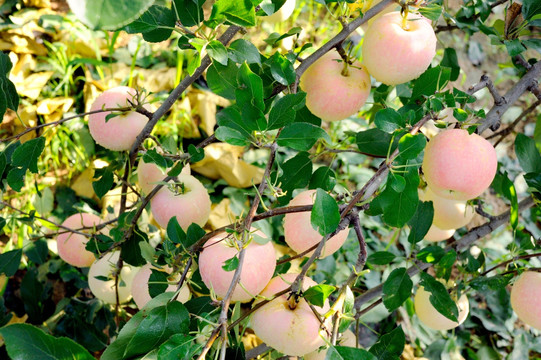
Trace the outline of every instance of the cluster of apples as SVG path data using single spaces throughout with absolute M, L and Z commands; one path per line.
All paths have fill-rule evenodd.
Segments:
M 117 266 L 120 255 L 120 251 L 113 251 L 96 260 L 95 254 L 85 249 L 89 238 L 79 233 L 67 231 L 59 234 L 56 239 L 58 254 L 62 260 L 76 267 L 83 268 L 89 267 L 88 278 L 89 287 L 94 296 L 105 302 L 112 304 L 116 303 L 115 275 L 118 275 L 118 297 L 119 303 L 124 303 L 133 298 L 137 306 L 141 309 L 150 299 L 148 284 L 152 266 L 148 264 L 139 268 L 124 263 L 119 273 Z M 61 224 L 65 227 L 72 229 L 82 229 L 78 232 L 85 232 L 94 231 L 97 226 L 101 224 L 101 219 L 96 215 L 88 213 L 80 213 L 69 217 Z M 187 301 L 191 295 L 187 286 L 183 286 L 177 299 L 182 302 Z M 97 233 L 108 235 L 108 227 L 104 227 Z M 176 291 L 176 286 L 172 285 L 165 291 Z M 178 281 L 177 276 L 172 278 L 172 282 Z M 167 267 L 164 271 L 171 273 L 171 269 Z
M 364 105 L 370 93 L 371 87 L 370 75 L 378 81 L 388 85 L 395 85 L 407 82 L 420 76 L 429 66 L 436 53 L 436 36 L 428 19 L 408 12 L 404 17 L 398 10 L 380 16 L 371 23 L 365 34 L 362 48 L 363 62 L 355 61 L 350 64 L 344 62 L 338 53 L 334 52 L 325 54 L 307 69 L 301 78 L 300 86 L 306 93 L 306 106 L 315 115 L 326 121 L 341 120 L 353 115 Z

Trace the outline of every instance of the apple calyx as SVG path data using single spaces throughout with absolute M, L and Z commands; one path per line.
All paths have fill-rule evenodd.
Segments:
M 299 293 L 291 292 L 288 298 L 287 305 L 288 303 L 288 308 L 291 310 L 295 310 L 299 302 L 299 301 L 301 295 Z

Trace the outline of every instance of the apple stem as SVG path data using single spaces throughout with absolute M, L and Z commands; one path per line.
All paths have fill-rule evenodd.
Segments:
M 299 298 L 299 295 L 295 293 L 291 293 L 288 299 L 288 306 L 290 310 L 294 310 L 297 306 L 299 301 L 298 296 Z
M 408 21 L 407 20 L 409 11 L 407 5 L 405 5 L 402 9 L 401 14 L 402 12 L 402 28 L 406 31 L 410 30 L 409 29 Z

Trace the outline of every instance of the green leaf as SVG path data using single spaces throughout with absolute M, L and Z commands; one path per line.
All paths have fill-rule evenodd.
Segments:
M 205 156 L 204 149 L 200 148 L 197 148 L 195 145 L 191 144 L 188 147 L 188 152 L 190 155 L 190 161 L 191 163 L 195 163 L 200 161 L 204 159 Z
M 176 177 L 176 176 L 180 175 L 184 167 L 184 163 L 182 161 L 178 161 L 168 172 L 167 170 L 167 175 L 170 176 Z
M 54 197 L 53 193 L 48 186 L 39 192 L 35 193 L 32 203 L 36 210 L 40 215 L 47 215 L 53 211 L 54 207 Z
M 121 253 L 120 255 L 124 262 L 128 264 L 136 267 L 140 266 L 145 265 L 147 261 L 142 256 L 139 243 L 142 242 L 148 242 L 148 238 L 147 234 L 143 232 L 136 226 L 131 235 L 121 246 Z
M 430 298 L 429 297 L 430 302 L 438 312 L 447 318 L 453 321 L 457 322 L 458 313 L 458 309 L 455 302 L 453 301 L 444 285 L 435 279 L 431 276 L 423 272 L 421 275 L 421 280 L 420 285 L 424 287 L 427 292 L 431 293 Z
M 404 349 L 405 343 L 405 335 L 401 327 L 401 325 L 390 332 L 382 336 L 381 337 L 376 344 L 375 344 L 370 348 L 369 352 L 375 355 L 378 360 L 395 360 L 399 359 Z
M 249 64 L 256 64 L 261 65 L 261 56 L 256 46 L 250 42 L 246 40 L 242 39 L 238 39 L 233 41 L 228 48 L 229 57 L 234 63 L 241 64 L 245 62 Z
M 507 50 L 508 54 L 512 57 L 516 56 L 520 54 L 526 50 L 526 48 L 519 39 L 514 39 L 512 40 L 504 40 L 504 44 Z
M 484 293 L 488 291 L 496 291 L 504 289 L 508 285 L 510 280 L 513 277 L 511 276 L 496 275 L 491 277 L 480 276 L 472 280 L 469 284 L 472 288 L 480 292 L 480 293 Z
M 314 205 L 311 212 L 311 226 L 315 229 L 323 236 L 331 233 L 336 230 L 340 222 L 340 214 L 338 206 L 335 199 L 321 189 L 317 189 Z
M 248 142 L 252 137 L 252 132 L 253 130 L 250 124 L 245 123 L 242 118 L 240 112 L 236 106 L 231 106 L 224 109 L 217 114 L 217 124 L 221 127 L 228 128 L 232 130 L 221 130 L 217 136 L 223 137 L 225 139 L 229 139 L 228 135 L 229 136 L 234 136 L 233 142 L 241 141 L 241 139 L 247 139 L 244 141 Z
M 264 101 L 263 82 L 261 78 L 250 69 L 247 63 L 243 63 L 240 68 L 237 77 L 238 86 L 234 93 L 237 101 L 237 105 L 240 110 L 243 121 L 253 130 L 265 130 L 267 126 L 266 120 L 264 114 L 265 106 Z
M 173 0 L 173 8 L 175 11 L 177 16 L 182 24 L 187 27 L 190 27 L 198 25 L 204 20 L 203 4 L 204 4 L 206 0 Z
M 159 155 L 155 149 L 151 149 L 147 151 L 146 151 L 141 160 L 145 163 L 152 163 L 156 165 L 163 170 L 167 169 L 173 165 L 173 161 L 170 159 L 165 157 L 160 154 Z
M 0 329 L 0 334 L 4 339 L 8 354 L 12 360 L 29 360 L 33 359 L 40 360 L 64 360 L 68 359 L 77 360 L 94 360 L 94 357 L 80 345 L 68 338 L 63 337 L 57 338 L 47 334 L 38 328 L 28 324 L 13 324 Z
M 287 203 L 291 198 L 291 194 L 294 189 L 303 188 L 308 185 L 312 174 L 312 162 L 307 152 L 301 152 L 285 162 L 282 166 L 283 174 L 279 177 L 278 182 L 281 183 L 281 187 L 284 192 L 287 192 L 287 196 L 279 198 L 281 204 Z
M 0 124 L 8 107 L 9 108 L 14 111 L 18 111 L 19 101 L 19 97 L 16 90 L 15 86 L 8 76 L 10 71 L 12 67 L 12 64 L 8 55 L 0 51 Z M 0 174 L 1 177 L 1 171 Z
M 458 78 L 460 74 L 460 65 L 458 61 L 458 57 L 455 49 L 453 48 L 445 48 L 443 58 L 441 62 L 441 66 L 446 67 L 451 69 L 450 80 L 451 81 L 456 81 Z
M 111 190 L 114 184 L 114 179 L 113 172 L 107 168 L 102 169 L 96 169 L 95 176 L 102 176 L 98 180 L 93 182 L 92 186 L 96 194 L 100 199 L 110 190 Z
M 434 95 L 438 91 L 442 89 L 446 86 L 450 79 L 451 75 L 451 69 L 446 67 L 436 66 L 425 71 L 415 82 L 413 89 L 412 96 L 412 100 L 418 98 L 422 96 L 427 96 Z
M 173 243 L 178 244 L 184 244 L 186 241 L 186 234 L 179 224 L 176 216 L 173 216 L 169 221 L 167 227 L 167 234 L 169 238 Z
M 163 6 L 153 5 L 136 20 L 125 27 L 125 31 L 131 34 L 138 33 L 142 33 L 144 39 L 149 42 L 159 42 L 167 40 L 170 37 L 175 26 L 176 18 L 172 10 Z
M 235 256 L 225 261 L 223 267 L 222 265 L 222 269 L 226 271 L 226 272 L 230 272 L 235 270 L 237 269 L 239 264 L 239 260 L 237 256 L 235 254 Z
M 315 189 L 320 188 L 326 191 L 332 191 L 336 184 L 336 174 L 331 168 L 326 166 L 322 166 L 317 169 L 312 175 L 309 185 L 309 189 Z
M 378 265 L 386 265 L 391 263 L 396 257 L 394 254 L 386 251 L 376 251 L 378 252 L 371 253 L 368 257 L 367 261 L 371 264 Z
M 522 13 L 524 17 L 525 20 L 529 20 L 533 17 L 538 14 L 541 14 L 541 3 L 537 0 L 523 0 L 522 3 Z
M 22 249 L 16 249 L 0 254 L 0 274 L 4 274 L 8 277 L 12 277 L 18 269 L 21 261 L 22 253 Z
M 507 173 L 504 172 L 501 187 L 502 192 L 505 197 L 510 200 L 511 204 L 510 213 L 510 223 L 513 229 L 513 230 L 517 230 L 519 214 L 518 210 L 518 198 L 516 190 L 514 184 L 508 177 Z
M 331 346 L 327 351 L 327 356 L 326 354 L 325 360 L 375 360 L 377 359 L 374 355 L 367 351 L 363 349 L 359 349 L 351 347 L 339 346 L 334 346 L 336 347 Z
M 275 32 L 269 35 L 268 38 L 264 39 L 263 41 L 272 46 L 276 44 L 280 41 L 288 37 L 289 37 L 300 34 L 302 32 L 302 28 L 298 27 L 294 27 L 285 33 L 281 35 L 280 34 Z
M 277 52 L 275 52 L 265 63 L 270 65 L 271 73 L 272 77 L 279 83 L 286 86 L 293 83 L 296 79 L 296 75 L 295 70 L 292 63 L 284 56 Z
M 442 247 L 436 245 L 430 246 L 429 246 L 419 251 L 416 258 L 426 263 L 438 263 L 443 257 L 446 253 L 446 252 Z
M 398 268 L 393 270 L 383 285 L 383 302 L 385 306 L 389 311 L 393 311 L 402 305 L 404 301 L 410 297 L 413 286 L 413 283 L 405 268 Z
M 368 129 L 370 130 L 362 131 L 358 132 L 356 136 L 356 143 L 360 151 L 370 155 L 383 157 L 387 155 L 393 139 L 392 135 L 384 132 L 379 129 Z M 399 141 L 395 138 L 391 151 L 393 151 Z
M 423 134 L 419 133 L 415 135 L 407 134 L 403 135 L 399 141 L 398 149 L 399 147 L 400 155 L 401 159 L 409 160 L 414 159 L 423 151 L 426 145 L 426 138 Z
M 216 62 L 213 62 L 207 71 L 207 80 L 209 87 L 212 92 L 225 98 L 231 100 L 235 99 L 235 90 L 237 86 L 237 75 L 239 70 L 237 65 L 232 61 L 228 61 L 227 66 L 222 65 Z
M 168 273 L 152 268 L 148 283 L 148 291 L 151 298 L 153 298 L 167 291 L 168 285 Z
M 327 142 L 331 142 L 329 135 L 320 127 L 307 123 L 299 122 L 295 122 L 284 127 L 277 139 L 277 144 L 281 146 L 286 146 L 299 151 L 306 151 L 312 148 L 315 143 L 321 138 L 324 138 Z
M 305 103 L 306 93 L 302 92 L 295 94 L 288 94 L 280 98 L 275 102 L 270 111 L 269 115 L 268 130 L 277 129 L 283 127 L 294 122 L 296 117 L 296 113 L 300 108 L 304 107 Z
M 37 162 L 39 157 L 43 151 L 45 146 L 45 137 L 39 137 L 28 141 L 23 144 L 15 149 L 12 156 L 11 163 L 12 166 L 17 168 L 28 169 L 33 173 L 37 174 L 39 170 L 38 171 Z
M 33 262 L 40 265 L 45 263 L 48 256 L 48 246 L 46 241 L 42 239 L 38 239 L 40 240 L 33 241 L 29 243 L 24 252 L 27 257 Z
M 240 26 L 255 26 L 255 9 L 253 3 L 249 0 L 217 0 L 213 6 L 211 15 L 207 23 L 210 27 L 214 27 L 220 23 L 226 22 Z
M 144 354 L 153 349 L 158 347 L 173 335 L 178 334 L 188 334 L 189 326 L 189 315 L 184 305 L 176 301 L 168 303 L 174 293 L 168 292 L 159 295 L 151 300 L 124 325 L 114 342 L 110 344 L 102 355 L 101 360 L 121 360 L 131 358 L 137 355 Z
M 207 44 L 206 50 L 209 55 L 210 58 L 216 61 L 225 66 L 228 64 L 228 54 L 227 50 L 224 45 L 220 42 L 216 40 L 213 40 Z
M 425 17 L 433 21 L 437 21 L 441 15 L 443 10 L 442 6 L 434 3 L 430 3 L 425 6 L 419 7 L 419 13 Z
M 128 24 L 136 19 L 144 13 L 153 4 L 155 0 L 68 0 L 69 7 L 79 20 L 92 29 L 116 30 Z
M 537 149 L 535 141 L 527 136 L 519 132 L 515 140 L 515 151 L 521 167 L 526 173 L 541 173 L 541 155 Z
M 396 130 L 402 128 L 406 125 L 404 120 L 400 114 L 393 109 L 390 108 L 386 108 L 381 110 L 376 113 L 374 122 L 377 128 L 387 133 L 392 133 Z
M 322 307 L 324 306 L 325 302 L 328 298 L 337 288 L 334 286 L 323 284 L 319 284 L 314 286 L 313 286 L 306 290 L 303 295 L 306 301 L 307 301 L 313 305 L 317 306 Z
M 160 347 L 158 353 L 158 359 L 163 360 L 188 360 L 193 359 L 194 355 L 205 345 L 203 344 L 194 344 L 193 337 L 183 334 L 176 334 L 171 337 L 164 343 Z
M 225 126 L 221 126 L 216 129 L 215 134 L 216 138 L 221 141 L 226 142 L 232 145 L 240 146 L 244 146 L 249 143 L 245 136 L 237 130 Z

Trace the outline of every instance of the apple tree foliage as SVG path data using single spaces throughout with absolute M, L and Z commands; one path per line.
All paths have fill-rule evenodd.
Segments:
M 143 140 L 129 154 L 86 145 L 79 136 L 76 146 L 96 159 L 106 160 L 108 165 L 95 171 L 92 188 L 100 199 L 113 188 L 135 186 L 131 172 L 135 161 L 154 162 L 175 178 L 184 166 L 205 159 L 204 147 L 214 141 L 252 149 L 252 163 L 267 170 L 262 194 L 256 187 L 237 189 L 221 181 L 205 180 L 214 204 L 228 197 L 237 216 L 229 231 L 241 225 L 247 216 L 260 222 L 277 244 L 283 244 L 282 217 L 296 189 L 318 189 L 311 215 L 312 226 L 324 237 L 341 227 L 356 225 L 367 243 L 358 242 L 353 230 L 342 250 L 325 259 L 311 259 L 309 275 L 321 284 L 300 295 L 315 305 L 341 297 L 342 303 L 335 308 L 337 330 L 356 329 L 363 350 L 332 345 L 326 359 L 398 359 L 409 351 L 429 359 L 459 358 L 472 359 L 500 358 L 525 359 L 541 352 L 540 332 L 519 326 L 509 304 L 509 286 L 523 269 L 540 267 L 541 245 L 541 154 L 541 93 L 537 82 L 541 75 L 541 7 L 539 1 L 456 0 L 461 5 L 450 9 L 446 0 L 422 1 L 419 11 L 433 22 L 440 41 L 436 58 L 419 78 L 395 87 L 373 83 L 370 100 L 358 115 L 338 123 L 324 123 L 307 109 L 299 78 L 308 65 L 324 53 L 339 48 L 360 56 L 357 29 L 362 13 L 348 10 L 349 0 L 298 0 L 294 19 L 305 17 L 320 22 L 316 37 L 306 33 L 293 21 L 284 22 L 275 33 L 262 31 L 261 22 L 283 4 L 284 0 L 69 0 L 72 13 L 92 31 L 106 30 L 141 37 L 144 43 L 159 43 L 184 59 L 181 82 L 169 97 L 161 97 L 144 138 L 191 84 L 228 100 L 229 105 L 218 109 L 214 134 L 204 134 L 196 143 L 163 133 L 154 137 L 162 145 L 159 152 Z M 194 296 L 185 304 L 172 301 L 163 284 L 149 284 L 153 298 L 140 312 L 131 304 L 113 307 L 93 298 L 87 290 L 87 272 L 64 263 L 47 247 L 57 224 L 80 209 L 98 211 L 96 201 L 78 197 L 66 187 L 47 188 L 40 181 L 48 169 L 44 158 L 54 141 L 41 132 L 49 125 L 42 124 L 29 141 L 3 134 L 0 146 L 0 190 L 2 195 L 0 275 L 9 280 L 0 302 L 0 355 L 20 359 L 192 359 L 206 353 L 209 358 L 244 359 L 255 350 L 245 351 L 250 304 L 233 304 L 226 310 L 226 337 L 219 331 L 221 303 L 213 300 L 194 265 L 207 231 L 194 224 L 185 231 L 171 220 L 158 247 L 150 246 L 150 238 L 158 234 L 155 226 L 141 222 L 148 203 L 142 196 L 130 207 L 123 196 L 121 212 L 113 213 L 110 234 L 95 236 L 86 247 L 98 255 L 119 247 L 124 262 L 135 267 L 150 261 L 186 269 Z M 499 170 L 488 192 L 475 204 L 484 216 L 473 228 L 461 229 L 445 244 L 422 241 L 432 223 L 433 203 L 420 201 L 416 190 L 423 181 L 421 165 L 427 137 L 415 129 L 447 107 L 454 108 L 454 116 L 471 131 L 500 140 L 515 137 L 514 143 L 498 152 Z M 452 320 L 459 312 L 450 295 L 467 292 L 472 310 L 466 322 L 454 331 L 439 334 L 421 325 L 414 315 L 412 296 L 419 282 L 432 294 L 437 311 Z M 20 109 L 20 98 L 9 76 L 12 66 L 9 55 L 0 53 L 0 115 Z M 32 204 L 22 209 L 9 204 L 20 194 L 32 194 Z M 53 283 L 63 282 L 66 295 L 59 301 L 53 301 Z M 478 66 L 486 74 L 477 82 L 465 64 Z M 281 260 L 275 273 L 285 273 L 294 265 Z M 236 256 L 223 266 L 232 272 L 239 266 Z M 499 59 L 497 66 L 482 68 L 492 55 Z M 450 280 L 456 284 L 450 294 L 441 282 Z M 266 358 L 277 358 L 282 355 L 265 349 Z M 293 40 L 290 51 L 280 46 L 285 40 Z M 480 87 L 463 88 L 466 79 Z M 256 217 L 248 211 L 256 201 Z M 96 60 L 88 66 L 106 66 Z M 488 51 L 481 43 L 490 43 Z

